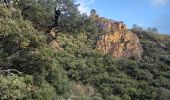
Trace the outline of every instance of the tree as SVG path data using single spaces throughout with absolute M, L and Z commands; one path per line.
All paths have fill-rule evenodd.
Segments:
M 94 9 L 92 9 L 90 13 L 91 18 L 92 17 L 96 17 L 97 13 L 96 15 L 96 10 Z
M 135 24 L 133 25 L 131 30 L 133 31 L 131 32 L 137 33 L 141 33 L 143 30 L 143 28 L 139 26 L 138 26 Z
M 58 26 L 59 22 L 59 19 L 62 19 L 64 17 L 68 17 L 72 15 L 70 14 L 77 10 L 76 6 L 77 7 L 74 3 L 73 0 L 14 0 L 13 4 L 14 6 L 15 7 L 21 9 L 22 15 L 24 18 L 32 22 L 35 28 L 43 30 L 41 29 L 43 29 L 47 30 L 52 28 L 53 27 Z M 63 15 L 62 16 L 62 17 L 59 16 Z
M 154 27 L 151 28 L 150 26 L 148 29 L 147 27 L 147 31 L 155 33 L 159 32 L 158 31 L 158 29 Z

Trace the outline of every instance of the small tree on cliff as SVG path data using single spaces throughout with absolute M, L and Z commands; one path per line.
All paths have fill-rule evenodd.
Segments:
M 96 10 L 94 9 L 92 9 L 90 13 L 91 18 L 92 17 L 94 17 L 98 14 L 96 14 Z
M 152 27 L 148 27 L 147 30 L 148 32 L 157 33 L 158 33 L 158 29 L 154 27 L 150 28 Z

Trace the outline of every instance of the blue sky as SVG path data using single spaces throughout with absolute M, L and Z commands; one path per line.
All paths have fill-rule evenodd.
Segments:
M 89 14 L 91 9 L 96 9 L 96 10 L 99 15 L 100 16 L 115 20 L 121 21 L 125 21 L 123 22 L 128 25 L 128 26 L 130 29 L 133 24 L 136 24 L 143 27 L 143 28 L 152 27 L 156 27 L 159 31 L 160 32 L 164 34 L 170 34 L 170 0 L 76 0 L 78 4 L 79 3 L 80 4 L 79 9 L 81 13 L 85 13 Z

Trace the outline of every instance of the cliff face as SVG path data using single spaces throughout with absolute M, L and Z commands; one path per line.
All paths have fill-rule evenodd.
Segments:
M 141 58 L 143 51 L 142 47 L 136 34 L 133 33 L 128 30 L 126 25 L 121 21 L 108 20 L 108 19 L 101 17 L 95 14 L 92 15 L 94 16 L 91 16 L 94 20 L 95 21 L 97 26 L 106 30 L 106 34 L 102 35 L 97 42 L 97 49 L 101 51 L 105 54 L 110 54 L 114 57 L 118 58 L 122 57 L 127 58 L 134 57 L 132 58 L 137 58 L 141 59 Z
M 111 22 L 107 22 L 106 26 L 105 28 L 108 28 L 109 32 L 101 36 L 97 42 L 97 49 L 101 51 L 105 54 L 110 54 L 114 57 L 118 58 L 122 57 L 126 58 L 130 58 L 141 59 L 142 53 L 143 55 L 143 50 L 138 38 L 136 34 L 133 33 L 128 30 L 127 31 L 126 25 L 121 22 L 113 21 Z

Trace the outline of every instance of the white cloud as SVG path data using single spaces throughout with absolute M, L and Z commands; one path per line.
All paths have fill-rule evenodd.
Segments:
M 151 0 L 151 3 L 156 6 L 161 6 L 170 4 L 170 0 Z
M 88 16 L 90 13 L 91 8 L 89 6 L 95 2 L 95 0 L 76 0 L 76 3 L 81 5 L 78 7 L 78 9 L 80 12 L 81 13 L 86 13 Z

